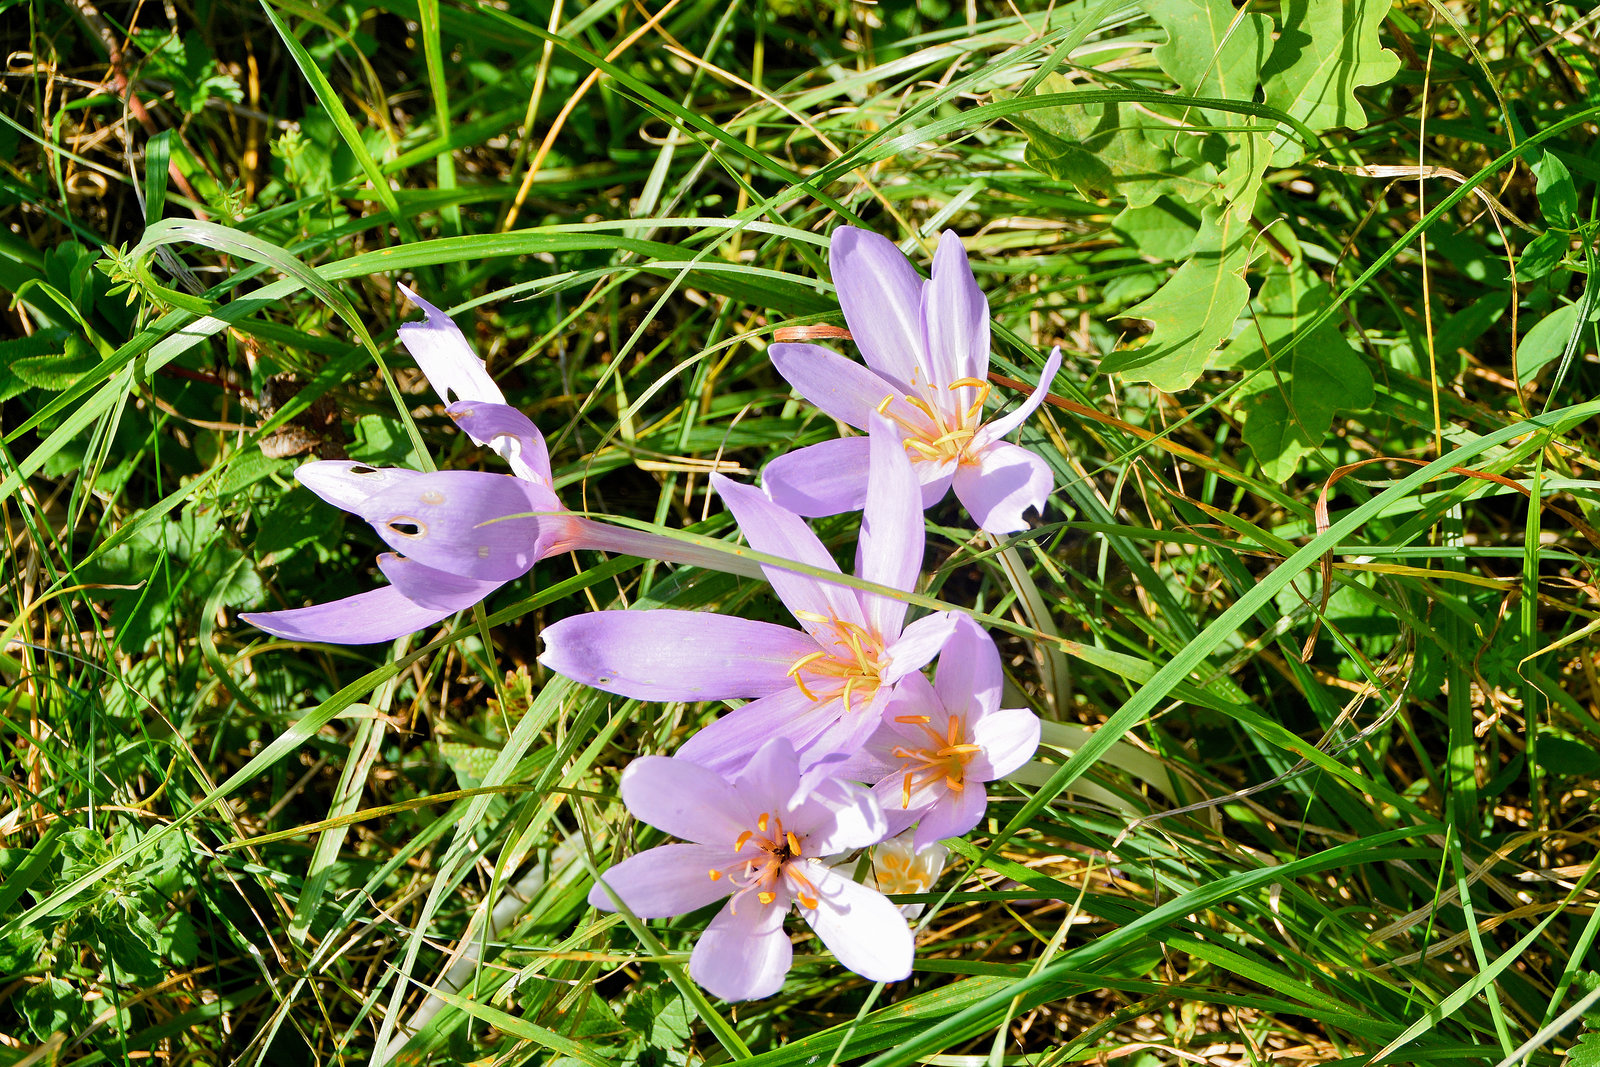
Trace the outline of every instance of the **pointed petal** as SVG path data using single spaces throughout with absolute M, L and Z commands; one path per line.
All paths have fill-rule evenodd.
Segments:
M 468 436 L 478 443 L 490 448 L 506 460 L 518 477 L 548 487 L 553 483 L 546 444 L 539 430 L 525 414 L 507 405 L 484 401 L 462 400 L 449 405 L 446 412 Z
M 960 791 L 945 790 L 943 797 L 924 813 L 918 824 L 913 843 L 916 848 L 921 849 L 945 839 L 960 837 L 972 831 L 981 822 L 987 806 L 987 796 L 980 782 L 968 780 Z
M 930 367 L 935 384 L 943 391 L 954 381 L 964 378 L 985 379 L 988 370 L 990 350 L 990 319 L 987 301 L 975 280 L 963 244 L 953 231 L 947 229 L 942 235 L 932 266 L 932 279 L 923 290 L 923 310 Z
M 880 727 L 884 708 L 887 704 L 892 691 L 888 685 L 882 685 L 869 703 L 863 705 L 856 700 L 846 712 L 841 699 L 827 702 L 832 709 L 833 720 L 800 750 L 802 767 L 807 768 L 832 755 L 842 754 L 847 757 L 861 749 Z
M 422 473 L 404 468 L 377 468 L 349 460 L 322 460 L 303 464 L 294 471 L 295 478 L 323 500 L 349 512 L 356 512 L 362 502 L 374 494 Z
M 830 241 L 829 263 L 838 297 L 852 335 L 868 365 L 906 392 L 912 390 L 914 382 L 927 383 L 927 373 L 919 368 L 923 360 L 923 333 L 921 319 L 921 294 L 924 283 L 908 260 L 891 241 L 875 233 L 847 226 L 835 230 Z
M 900 980 L 910 975 L 914 954 L 914 941 L 910 930 L 899 911 L 882 893 L 851 881 L 835 870 L 813 862 L 805 872 L 818 890 L 818 907 L 814 909 L 799 905 L 800 913 L 842 965 L 870 980 L 884 982 Z
M 982 749 L 967 765 L 967 780 L 990 781 L 1004 777 L 1022 766 L 1033 757 L 1039 745 L 1041 728 L 1039 717 L 1025 707 L 999 710 L 979 717 L 968 723 L 969 742 L 979 745 Z
M 981 448 L 986 444 L 999 441 L 1021 425 L 1043 402 L 1049 392 L 1049 387 L 1062 362 L 1062 357 L 1059 346 L 1053 350 L 1044 367 L 1037 385 L 1025 402 L 1007 415 L 982 426 L 975 441 L 976 447 Z
M 1045 460 L 1025 448 L 1004 442 L 996 442 L 985 448 L 978 464 L 964 463 L 957 469 L 953 483 L 957 495 L 977 525 L 987 532 L 997 534 L 1012 533 L 1026 529 L 1028 524 L 1023 512 L 1030 508 L 1042 511 L 1045 501 L 1054 485 L 1053 476 Z
M 795 813 L 796 824 L 817 828 L 811 830 L 805 845 L 805 855 L 815 857 L 827 857 L 875 844 L 886 836 L 888 828 L 880 804 L 867 788 L 835 778 L 819 782 Z
M 729 848 L 694 844 L 669 844 L 650 849 L 627 858 L 603 873 L 588 895 L 588 903 L 607 912 L 618 910 L 607 885 L 638 918 L 662 918 L 694 911 L 728 895 L 733 888 L 725 878 L 714 880 L 708 875 L 712 869 L 720 870 L 732 860 Z
M 869 440 L 871 460 L 867 496 L 859 535 L 856 568 L 859 578 L 905 591 L 914 589 L 923 563 L 925 536 L 920 487 L 893 423 L 874 413 Z M 908 606 L 904 600 L 873 594 L 862 594 L 860 598 L 867 614 L 869 630 L 891 643 L 900 633 Z
M 777 343 L 769 346 L 768 353 L 775 368 L 803 398 L 831 417 L 865 431 L 871 415 L 884 400 L 902 394 L 904 389 L 857 362 L 817 345 L 801 343 Z
M 892 661 L 884 675 L 885 682 L 894 683 L 927 665 L 943 648 L 953 634 L 958 614 L 944 610 L 916 620 L 906 627 L 898 640 L 887 651 Z
M 775 503 L 801 516 L 816 517 L 861 510 L 866 502 L 870 451 L 867 437 L 846 437 L 786 452 L 768 464 L 762 473 L 762 488 Z
M 454 613 L 459 608 L 429 609 L 413 603 L 391 585 L 332 602 L 282 611 L 241 613 L 239 619 L 278 637 L 290 640 L 346 645 L 386 642 L 436 623 Z
M 979 714 L 999 709 L 1003 682 L 1001 660 L 997 646 L 991 636 L 973 619 L 963 615 L 957 617 L 954 631 L 940 654 L 934 686 L 944 707 L 970 722 Z
M 470 347 L 461 331 L 446 314 L 420 297 L 402 284 L 401 289 L 408 299 L 425 313 L 427 319 L 421 323 L 411 322 L 399 326 L 399 338 L 425 375 L 436 393 L 447 403 L 462 399 L 504 404 L 504 396 L 487 372 L 483 362 Z
M 630 813 L 636 818 L 682 840 L 721 847 L 731 863 L 734 841 L 754 823 L 755 814 L 739 789 L 722 776 L 685 758 L 646 756 L 632 760 L 621 777 L 620 793 Z
M 779 625 L 708 612 L 660 609 L 643 611 L 601 611 L 570 617 L 544 628 L 545 650 L 538 661 L 555 672 L 601 690 L 643 700 L 697 701 L 760 696 L 781 691 L 797 691 L 788 670 L 795 661 L 818 650 L 816 642 L 800 631 Z
M 677 757 L 691 760 L 719 773 L 731 776 L 742 771 L 760 747 L 773 737 L 785 737 L 802 754 L 810 742 L 836 722 L 840 712 L 839 701 L 813 702 L 792 685 L 788 689 L 765 696 L 726 713 L 689 738 L 678 750 Z
M 735 903 L 731 902 L 710 923 L 693 950 L 690 961 L 690 975 L 698 984 L 717 997 L 730 1001 L 758 999 L 778 992 L 792 964 L 792 946 L 782 926 L 788 903 L 762 906 L 752 893 Z
M 767 498 L 760 490 L 713 473 L 709 480 L 733 514 L 749 545 L 758 551 L 838 574 L 839 570 L 831 555 L 801 518 Z M 825 623 L 804 617 L 808 614 L 864 625 L 865 621 L 859 596 L 850 588 L 770 566 L 763 568 L 776 594 L 809 632 L 816 633 Z
M 508 475 L 485 472 L 452 470 L 417 475 L 367 498 L 356 510 L 394 550 L 427 565 L 454 574 L 486 580 L 506 581 L 521 575 L 546 555 L 564 531 L 565 514 L 551 491 Z
M 380 571 L 405 598 L 424 609 L 453 613 L 473 605 L 501 586 L 503 582 L 468 578 L 431 568 L 411 559 L 391 553 L 383 553 L 377 558 Z

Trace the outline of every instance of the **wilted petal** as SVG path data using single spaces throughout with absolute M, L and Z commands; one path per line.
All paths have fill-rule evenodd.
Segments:
M 813 861 L 804 871 L 818 890 L 818 906 L 813 909 L 800 904 L 800 914 L 845 967 L 873 981 L 887 982 L 909 977 L 914 955 L 914 939 L 901 913 L 882 893 L 851 881 L 836 871 Z
M 897 392 L 911 391 L 913 381 L 926 381 L 926 374 L 918 370 L 923 344 L 921 317 L 921 294 L 924 282 L 897 246 L 879 234 L 847 226 L 835 230 L 830 241 L 829 266 L 847 324 L 868 365 L 900 387 Z
M 987 797 L 981 783 L 968 779 L 961 790 L 946 790 L 940 800 L 924 812 L 918 824 L 913 841 L 914 847 L 922 849 L 942 840 L 963 836 L 973 830 L 982 820 L 987 804 Z
M 525 573 L 559 541 L 567 519 L 551 491 L 509 475 L 474 471 L 442 471 L 417 475 L 369 497 L 355 509 L 392 548 L 427 565 L 452 573 L 479 579 L 505 581 Z
M 487 372 L 483 362 L 470 347 L 461 331 L 446 314 L 423 299 L 405 285 L 399 287 L 408 299 L 425 313 L 427 319 L 421 323 L 405 323 L 398 328 L 399 338 L 425 375 L 436 393 L 447 403 L 463 399 L 504 404 L 504 396 Z
M 976 621 L 965 615 L 957 617 L 954 631 L 941 652 L 934 687 L 942 704 L 953 712 L 969 717 L 976 713 L 998 710 L 1003 686 L 1003 676 L 1000 655 L 993 639 Z
M 290 640 L 336 644 L 364 644 L 390 641 L 438 622 L 475 601 L 476 597 L 458 606 L 441 609 L 424 608 L 408 599 L 391 585 L 332 602 L 282 611 L 240 613 L 239 619 L 276 636 Z
M 856 436 L 831 440 L 785 453 L 768 464 L 762 472 L 762 488 L 775 503 L 801 516 L 816 517 L 861 510 L 866 502 L 870 451 L 868 438 Z
M 773 365 L 801 396 L 831 417 L 862 430 L 866 430 L 871 415 L 885 399 L 900 395 L 904 389 L 857 362 L 817 345 L 802 343 L 777 343 L 769 346 L 768 353 Z
M 731 902 L 710 923 L 693 950 L 690 961 L 690 975 L 697 983 L 717 997 L 730 1001 L 758 999 L 778 992 L 792 964 L 792 946 L 782 926 L 788 903 L 782 899 L 769 906 L 761 905 L 753 893 L 735 903 Z
M 913 589 L 921 572 L 925 543 L 920 487 L 895 427 L 881 416 L 874 413 L 869 437 L 871 461 L 867 496 L 858 541 L 856 568 L 859 578 L 907 592 Z M 908 608 L 904 600 L 875 594 L 860 595 L 872 631 L 889 639 L 899 634 Z
M 539 661 L 553 671 L 601 690 L 643 700 L 696 701 L 758 696 L 796 688 L 788 671 L 795 661 L 817 650 L 817 644 L 803 632 L 774 624 L 706 612 L 661 609 L 645 611 L 601 611 L 570 617 L 543 629 L 546 648 Z
M 295 478 L 325 501 L 349 512 L 356 512 L 361 504 L 372 495 L 400 483 L 421 473 L 407 468 L 378 468 L 348 460 L 320 460 L 303 464 L 294 471 Z
M 541 433 L 529 418 L 520 411 L 507 405 L 485 401 L 463 400 L 449 405 L 446 412 L 468 436 L 478 443 L 490 448 L 506 460 L 518 477 L 550 487 L 552 480 L 547 447 Z
M 942 235 L 932 264 L 932 279 L 923 290 L 923 313 L 931 375 L 937 388 L 947 389 L 950 383 L 965 378 L 983 379 L 987 375 L 990 347 L 990 320 L 987 302 L 973 275 L 966 252 L 958 236 L 947 229 Z
M 837 564 L 803 519 L 772 501 L 758 489 L 713 473 L 709 480 L 733 514 L 752 549 L 833 573 L 840 573 Z M 776 594 L 809 632 L 832 634 L 826 622 L 830 618 L 861 625 L 866 622 L 858 595 L 849 588 L 768 565 L 763 568 Z
M 684 758 L 648 756 L 632 760 L 622 775 L 620 793 L 631 815 L 683 841 L 720 846 L 728 860 L 732 859 L 734 841 L 754 822 L 755 814 L 737 788 L 721 776 Z
M 1049 387 L 1062 362 L 1062 356 L 1058 346 L 1048 358 L 1035 389 L 1023 404 L 1007 415 L 983 426 L 974 442 L 974 447 L 981 448 L 990 443 L 998 441 L 1020 426 L 1043 402 L 1049 392 Z
M 1039 718 L 1027 708 L 1003 709 L 976 717 L 967 724 L 970 742 L 982 748 L 967 765 L 967 778 L 983 781 L 999 780 L 1024 765 L 1035 753 L 1039 745 L 1041 729 Z
M 730 775 L 739 773 L 759 749 L 773 737 L 785 737 L 802 756 L 802 767 L 808 766 L 803 757 L 811 743 L 837 721 L 840 708 L 838 701 L 815 702 L 806 697 L 791 681 L 789 688 L 760 698 L 724 714 L 690 737 L 677 751 L 678 758 L 691 760 L 719 773 Z
M 590 905 L 605 911 L 618 911 L 607 885 L 637 918 L 663 918 L 693 911 L 728 895 L 732 888 L 726 879 L 711 880 L 709 872 L 727 865 L 731 858 L 729 848 L 694 844 L 669 844 L 650 849 L 627 858 L 605 871 L 588 895 Z
M 995 534 L 1013 533 L 1028 528 L 1024 512 L 1030 508 L 1041 511 L 1054 483 L 1050 469 L 1043 459 L 1027 449 L 1004 442 L 996 442 L 985 448 L 978 464 L 963 464 L 957 469 L 953 483 L 956 494 L 978 526 L 987 532 Z
M 884 675 L 885 682 L 894 683 L 927 665 L 942 650 L 954 631 L 958 614 L 948 611 L 941 611 L 916 620 L 906 627 L 899 639 L 887 649 L 892 662 Z

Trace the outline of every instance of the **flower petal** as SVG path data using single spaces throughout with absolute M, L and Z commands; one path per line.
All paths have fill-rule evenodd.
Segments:
M 932 279 L 923 290 L 923 310 L 930 375 L 938 389 L 947 390 L 951 382 L 964 378 L 985 379 L 990 357 L 990 316 L 986 298 L 976 282 L 964 247 L 955 232 L 947 229 L 942 235 L 932 263 Z
M 914 953 L 914 942 L 911 932 L 899 910 L 880 892 L 849 880 L 838 872 L 813 861 L 805 872 L 818 890 L 818 906 L 813 909 L 800 905 L 799 912 L 842 965 L 870 980 L 884 982 L 900 980 L 910 975 Z
M 541 433 L 529 418 L 520 411 L 507 405 L 484 401 L 462 400 L 449 405 L 446 412 L 468 436 L 478 443 L 490 448 L 506 460 L 518 477 L 550 488 L 553 482 L 546 444 Z
M 923 354 L 923 333 L 921 315 L 923 280 L 896 246 L 879 234 L 847 226 L 835 230 L 830 241 L 829 265 L 839 300 L 850 331 L 868 366 L 901 387 L 896 392 L 913 392 L 913 382 L 926 382 L 927 374 L 919 369 Z
M 837 574 L 838 566 L 821 542 L 800 517 L 775 503 L 757 489 L 714 473 L 709 480 L 733 514 L 750 546 L 759 551 Z M 865 621 L 860 599 L 853 589 L 771 566 L 762 567 L 776 594 L 809 632 L 832 634 L 826 622 L 829 617 L 861 626 Z
M 647 755 L 631 761 L 621 777 L 620 794 L 630 813 L 636 818 L 684 841 L 721 847 L 731 863 L 736 839 L 754 823 L 756 814 L 740 789 L 722 776 L 685 758 Z
M 957 469 L 953 483 L 956 494 L 978 526 L 989 533 L 1006 534 L 1026 529 L 1028 524 L 1023 512 L 1030 508 L 1041 511 L 1054 483 L 1050 469 L 1043 459 L 1027 449 L 1004 442 L 995 442 L 986 447 L 978 464 L 963 464 Z
M 732 775 L 739 773 L 762 746 L 774 737 L 786 738 L 802 756 L 802 768 L 809 767 L 804 758 L 810 743 L 837 721 L 842 707 L 838 701 L 814 702 L 792 685 L 789 689 L 767 695 L 726 713 L 690 737 L 677 751 L 677 757 L 691 760 L 721 774 Z
M 808 837 L 805 848 L 807 856 L 822 857 L 848 852 L 877 843 L 887 835 L 887 826 L 881 806 L 867 788 L 836 778 L 830 778 L 817 783 L 805 801 L 795 811 L 796 824 L 817 827 Z
M 861 510 L 866 502 L 870 451 L 868 438 L 856 436 L 831 440 L 785 453 L 768 464 L 762 472 L 762 486 L 769 498 L 784 508 L 804 517 L 816 517 Z
M 425 375 L 436 393 L 447 403 L 462 399 L 504 404 L 505 398 L 460 330 L 446 314 L 420 297 L 403 284 L 400 289 L 408 299 L 425 313 L 426 321 L 407 323 L 398 327 L 399 338 Z
M 856 565 L 857 575 L 867 581 L 911 592 L 920 574 L 926 545 L 920 487 L 893 423 L 874 413 L 869 438 L 871 460 L 867 496 L 859 535 Z M 866 611 L 870 629 L 888 643 L 900 634 L 908 605 L 904 600 L 875 594 L 861 594 L 860 599 Z
M 801 631 L 779 625 L 707 612 L 660 609 L 644 611 L 601 611 L 570 617 L 543 629 L 546 648 L 538 662 L 564 676 L 605 691 L 643 700 L 697 701 L 760 696 L 781 691 L 798 692 L 788 671 L 795 661 L 818 650 L 816 642 Z
M 1057 346 L 1048 358 L 1035 389 L 1019 407 L 1005 416 L 981 427 L 974 443 L 975 447 L 982 448 L 1005 437 L 1023 423 L 1043 402 L 1049 392 L 1049 387 L 1062 362 L 1061 350 Z
M 867 428 L 870 416 L 885 399 L 898 396 L 906 391 L 898 384 L 887 380 L 862 364 L 817 345 L 802 343 L 777 343 L 769 346 L 768 354 L 775 368 L 803 398 L 834 419 L 863 430 Z
M 940 611 L 916 620 L 906 627 L 896 642 L 886 650 L 890 658 L 890 664 L 884 675 L 884 682 L 894 683 L 927 665 L 943 648 L 953 633 L 959 616 L 954 612 Z
M 605 887 L 609 887 L 637 918 L 662 918 L 694 911 L 728 895 L 732 888 L 726 879 L 713 880 L 708 873 L 714 869 L 719 871 L 732 860 L 729 848 L 696 844 L 669 844 L 649 849 L 629 857 L 605 871 L 587 896 L 590 905 L 605 911 L 619 910 Z
M 989 781 L 1003 778 L 1025 764 L 1035 753 L 1040 742 L 1041 725 L 1037 715 L 1024 707 L 994 711 L 969 721 L 967 731 L 970 742 L 981 746 L 981 751 L 973 756 L 966 769 L 968 780 Z
M 475 601 L 477 596 L 456 607 L 429 609 L 410 601 L 396 588 L 390 586 L 372 590 L 336 601 L 283 611 L 241 613 L 238 618 L 275 636 L 291 640 L 343 645 L 387 642 L 436 623 Z
M 945 839 L 963 836 L 973 830 L 982 820 L 987 804 L 986 792 L 980 783 L 969 779 L 961 790 L 945 790 L 941 799 L 925 812 L 918 824 L 913 841 L 914 847 L 920 850 Z
M 507 581 L 527 571 L 557 543 L 565 531 L 565 513 L 550 490 L 508 475 L 476 471 L 449 470 L 417 475 L 371 496 L 355 509 L 394 550 L 429 566 L 458 575 L 486 580 Z
M 800 749 L 802 766 L 807 768 L 831 755 L 842 754 L 847 757 L 862 748 L 880 727 L 884 708 L 887 704 L 892 691 L 888 685 L 881 685 L 867 704 L 853 702 L 849 710 L 845 710 L 842 700 L 832 700 L 825 703 L 831 710 L 832 721 Z
M 690 975 L 697 983 L 717 997 L 730 1001 L 758 999 L 778 992 L 792 964 L 792 945 L 782 926 L 788 902 L 761 905 L 752 893 L 725 907 L 710 923 L 693 950 L 690 960 Z
M 363 502 L 376 493 L 405 481 L 422 473 L 405 468 L 378 468 L 350 460 L 322 460 L 301 464 L 294 472 L 295 478 L 323 500 L 349 512 L 357 512 Z
M 413 603 L 428 610 L 452 613 L 470 607 L 501 586 L 503 582 L 469 578 L 428 567 L 414 560 L 391 553 L 382 553 L 377 561 L 381 572 L 401 594 Z
M 993 638 L 972 618 L 962 615 L 957 618 L 954 630 L 940 654 L 934 686 L 944 707 L 970 722 L 977 714 L 994 711 L 999 708 L 1003 684 L 1003 676 L 1000 656 Z
M 760 746 L 748 759 L 732 780 L 732 785 L 751 811 L 775 813 L 786 820 L 794 805 L 801 780 L 799 759 L 794 745 L 785 737 L 773 736 Z M 740 830 L 749 829 L 754 819 L 745 822 Z

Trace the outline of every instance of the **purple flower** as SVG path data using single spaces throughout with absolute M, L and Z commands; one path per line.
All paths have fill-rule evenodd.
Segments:
M 835 419 L 865 430 L 874 411 L 891 419 L 915 468 L 925 508 L 942 499 L 950 486 L 981 528 L 997 535 L 1026 529 L 1025 509 L 1041 509 L 1054 483 L 1048 465 L 1032 452 L 1002 440 L 1039 407 L 1061 362 L 1059 348 L 1051 353 L 1036 390 L 1015 412 L 992 422 L 983 422 L 983 406 L 989 392 L 989 317 L 986 299 L 976 283 L 960 240 L 951 230 L 943 234 L 933 262 L 931 281 L 924 281 L 894 244 L 878 234 L 843 226 L 831 236 L 830 263 L 844 316 L 867 367 L 813 344 L 779 343 L 768 348 L 773 364 L 801 395 Z M 773 460 L 763 472 L 763 485 L 774 500 L 804 517 L 860 510 L 867 498 L 868 444 L 853 436 L 800 449 Z
M 983 784 L 1013 772 L 1031 759 L 1040 741 L 1040 719 L 1026 708 L 1000 708 L 1003 680 L 999 653 L 992 639 L 970 618 L 962 616 L 940 658 L 932 685 L 919 673 L 904 678 L 886 707 L 881 727 L 838 774 L 878 783 L 873 789 L 884 809 L 892 834 L 917 823 L 913 847 L 924 850 L 940 840 L 964 835 L 980 823 L 988 800 Z
M 957 616 L 941 611 L 904 626 L 907 605 L 900 599 L 867 593 L 770 565 L 764 569 L 773 589 L 804 629 L 710 613 L 664 610 L 595 612 L 562 620 L 544 630 L 546 649 L 539 662 L 565 676 L 606 691 L 644 700 L 693 701 L 757 698 L 708 725 L 684 744 L 679 755 L 722 773 L 735 773 L 771 737 L 786 737 L 809 765 L 833 753 L 853 753 L 876 728 L 895 685 L 929 663 L 952 634 Z M 919 576 L 925 544 L 917 483 L 893 429 L 880 416 L 872 425 L 870 486 L 857 553 L 857 576 L 898 590 L 911 590 Z M 712 479 L 752 548 L 834 574 L 839 568 L 806 523 L 756 489 L 713 474 Z
M 782 922 L 792 905 L 845 967 L 874 981 L 895 981 L 909 976 L 914 952 L 913 938 L 901 914 L 880 892 L 855 883 L 822 860 L 872 844 L 884 836 L 884 817 L 868 790 L 827 776 L 826 765 L 802 774 L 796 750 L 780 737 L 765 744 L 731 780 L 687 759 L 653 756 L 633 760 L 622 776 L 621 795 L 629 811 L 637 818 L 687 842 L 656 847 L 630 857 L 607 871 L 588 897 L 592 906 L 617 911 L 612 894 L 640 919 L 675 916 L 732 896 L 700 938 L 690 958 L 690 976 L 713 994 L 729 1001 L 767 997 L 780 989 L 792 962 L 792 948 Z
M 555 493 L 546 444 L 530 418 L 505 403 L 505 398 L 450 318 L 403 286 L 402 291 L 427 314 L 424 322 L 402 324 L 398 334 L 463 432 L 505 459 L 516 475 L 471 471 L 420 472 L 399 468 L 377 468 L 349 461 L 316 461 L 297 468 L 295 478 L 325 500 L 368 521 L 395 553 L 381 554 L 377 564 L 391 585 L 333 602 L 282 611 L 240 614 L 240 619 L 282 638 L 338 644 L 385 642 L 433 624 L 475 604 L 501 585 L 522 575 L 543 558 L 584 547 L 754 574 L 760 572 L 724 555 L 667 537 L 613 526 L 568 513 Z

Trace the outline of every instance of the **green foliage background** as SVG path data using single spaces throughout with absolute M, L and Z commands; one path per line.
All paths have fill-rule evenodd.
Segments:
M 1595 580 L 1596 182 L 1597 24 L 1579 4 L 1203 0 L 655 2 L 188 0 L 166 5 L 0 0 L 9 65 L 0 104 L 0 502 L 8 548 L 0 557 L 0 1063 L 408 1063 L 757 1064 L 1598 1063 L 1594 798 L 1600 773 Z M 297 648 L 236 623 L 233 612 L 323 601 L 372 587 L 375 538 L 292 482 L 306 448 L 383 464 L 479 466 L 395 341 L 403 280 L 452 312 L 508 393 L 548 434 L 559 486 L 571 506 L 716 538 L 732 536 L 704 476 L 716 468 L 749 478 L 781 450 L 833 437 L 838 428 L 790 395 L 763 353 L 779 329 L 841 323 L 826 266 L 826 234 L 845 222 L 887 233 L 923 263 L 943 227 L 962 233 L 996 317 L 996 370 L 1030 383 L 1052 345 L 1069 358 L 1023 442 L 1048 457 L 1059 486 L 1038 528 L 1003 545 L 975 537 L 952 502 L 931 511 L 929 605 L 972 608 L 1000 635 L 1014 697 L 1051 721 L 1053 746 L 1002 797 L 926 903 L 913 979 L 873 989 L 803 941 L 783 994 L 738 1008 L 709 1002 L 683 972 L 703 916 L 636 924 L 586 907 L 592 872 L 657 839 L 616 801 L 616 774 L 635 754 L 668 751 L 718 708 L 636 704 L 577 689 L 535 665 L 541 624 L 598 606 L 700 607 L 778 617 L 762 584 L 624 559 L 552 558 L 454 623 L 383 648 Z M 843 556 L 857 532 L 848 515 L 816 524 Z

